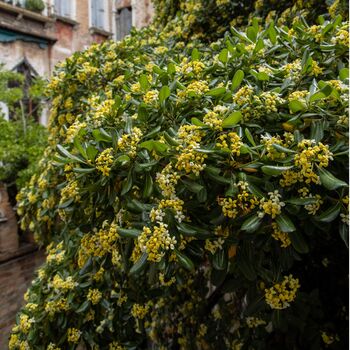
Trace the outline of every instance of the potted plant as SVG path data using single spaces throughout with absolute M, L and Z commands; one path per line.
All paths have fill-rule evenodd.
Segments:
M 40 13 L 44 10 L 45 6 L 43 0 L 26 0 L 25 4 L 25 8 L 31 11 L 37 12 Z

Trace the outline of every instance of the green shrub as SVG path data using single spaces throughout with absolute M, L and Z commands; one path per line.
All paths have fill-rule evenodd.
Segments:
M 38 242 L 49 243 L 47 262 L 42 266 L 25 297 L 27 302 L 19 314 L 10 341 L 10 350 L 26 346 L 37 349 L 75 349 L 81 342 L 88 349 L 316 349 L 325 348 L 342 349 L 347 347 L 347 284 L 348 180 L 346 171 L 348 160 L 348 24 L 339 16 L 314 16 L 318 22 L 310 26 L 298 12 L 284 20 L 251 18 L 248 28 L 233 27 L 217 41 L 204 44 L 179 12 L 161 32 L 155 25 L 135 33 L 120 42 L 103 44 L 74 55 L 58 67 L 49 87 L 53 100 L 48 147 L 39 170 L 19 196 L 22 225 L 34 230 Z
M 7 121 L 0 117 L 0 158 L 2 165 L 0 169 L 0 181 L 7 183 L 9 185 L 16 184 L 19 191 L 23 187 L 24 187 L 34 173 L 36 173 L 39 160 L 40 160 L 47 145 L 47 131 L 45 127 L 29 120 L 25 128 L 24 129 L 22 121 Z
M 37 12 L 41 13 L 45 8 L 45 4 L 43 0 L 26 0 L 25 4 L 25 8 L 31 11 Z

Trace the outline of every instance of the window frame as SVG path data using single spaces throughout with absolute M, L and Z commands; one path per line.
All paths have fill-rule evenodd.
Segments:
M 102 26 L 98 26 L 98 23 L 94 23 L 93 4 L 93 0 L 89 0 L 89 26 L 90 28 L 94 28 L 105 31 L 109 32 L 110 30 L 110 23 L 109 18 L 110 4 L 109 0 L 98 0 L 98 2 L 103 4 L 103 17 L 102 15 L 103 22 Z
M 58 10 L 56 6 L 56 2 L 61 2 L 62 0 L 51 0 L 52 2 L 53 11 L 54 15 L 59 17 L 66 18 L 73 20 L 75 20 L 76 14 L 76 1 L 74 0 L 63 0 L 65 1 L 66 1 L 69 7 L 69 15 L 63 13 L 58 12 Z

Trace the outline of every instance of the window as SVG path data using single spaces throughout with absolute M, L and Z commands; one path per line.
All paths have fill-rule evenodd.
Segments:
M 106 17 L 106 1 L 104 0 L 91 0 L 91 26 L 97 28 L 103 29 L 107 29 L 105 17 Z
M 72 1 L 70 0 L 55 0 L 54 7 L 55 5 L 55 14 L 57 14 L 59 16 L 65 17 L 72 18 Z
M 116 18 L 116 40 L 121 40 L 127 35 L 130 33 L 132 25 L 132 11 L 131 7 L 128 7 L 118 10 Z

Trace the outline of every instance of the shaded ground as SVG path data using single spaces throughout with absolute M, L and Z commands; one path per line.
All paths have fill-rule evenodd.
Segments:
M 15 320 L 16 313 L 24 302 L 23 295 L 27 289 L 33 277 L 35 269 L 43 263 L 44 259 L 44 251 L 33 251 L 33 247 L 28 246 L 26 247 L 22 247 L 19 251 L 20 256 L 16 257 L 4 262 L 0 262 L 0 349 L 3 350 L 8 349 L 7 344 L 9 334 Z

